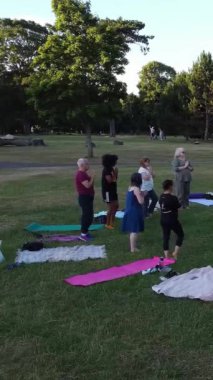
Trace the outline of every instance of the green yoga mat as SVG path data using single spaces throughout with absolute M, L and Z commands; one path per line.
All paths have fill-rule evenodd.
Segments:
M 30 232 L 59 232 L 76 231 L 80 231 L 81 229 L 81 225 L 43 225 L 35 223 L 33 223 L 25 227 L 25 231 L 26 230 Z M 90 226 L 89 230 L 92 231 L 99 230 L 103 228 L 105 226 L 102 224 L 94 224 Z

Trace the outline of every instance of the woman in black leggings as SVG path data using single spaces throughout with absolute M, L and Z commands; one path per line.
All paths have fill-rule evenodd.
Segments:
M 173 180 L 165 180 L 163 183 L 163 189 L 164 191 L 160 198 L 159 202 L 161 210 L 161 224 L 163 232 L 163 246 L 165 257 L 169 257 L 169 244 L 171 232 L 172 230 L 177 236 L 175 249 L 172 254 L 172 255 L 176 260 L 178 255 L 179 250 L 182 245 L 184 237 L 184 233 L 181 224 L 178 219 L 178 210 L 181 206 L 176 196 L 172 194 L 173 190 Z

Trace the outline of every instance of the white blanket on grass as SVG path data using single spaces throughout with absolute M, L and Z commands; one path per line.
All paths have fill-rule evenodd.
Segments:
M 192 203 L 195 203 L 203 205 L 208 207 L 213 206 L 213 200 L 203 199 L 190 199 L 188 200 Z
M 88 259 L 95 259 L 106 258 L 106 254 L 105 245 L 100 246 L 89 245 L 85 246 L 64 247 L 50 248 L 44 248 L 38 251 L 18 250 L 15 262 L 18 263 L 24 263 L 28 264 L 33 263 L 49 262 L 70 261 L 82 261 Z
M 153 286 L 152 288 L 155 292 L 159 294 L 163 294 L 170 297 L 179 298 L 183 298 L 200 299 L 206 301 L 213 301 L 213 267 L 208 266 L 206 267 L 193 269 L 186 273 L 181 275 L 175 276 L 163 282 L 158 285 Z

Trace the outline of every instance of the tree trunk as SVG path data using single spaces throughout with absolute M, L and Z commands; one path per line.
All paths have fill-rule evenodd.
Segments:
M 115 120 L 114 119 L 110 119 L 109 123 L 110 131 L 110 137 L 115 137 L 116 136 L 115 125 Z
M 87 127 L 86 132 L 86 141 L 87 153 L 87 157 L 89 158 L 93 158 L 93 146 L 91 136 L 91 131 L 90 127 Z
M 209 128 L 209 115 L 208 108 L 206 108 L 206 115 L 205 130 L 204 135 L 204 139 L 206 142 L 208 138 Z

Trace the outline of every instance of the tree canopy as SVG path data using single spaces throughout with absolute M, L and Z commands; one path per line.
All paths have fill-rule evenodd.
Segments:
M 90 3 L 77 0 L 53 0 L 52 3 L 56 18 L 55 28 L 57 33 L 48 36 L 47 40 L 39 50 L 33 62 L 34 71 L 31 76 L 29 93 L 34 104 L 40 115 L 46 118 L 48 124 L 52 127 L 61 120 L 62 123 L 69 123 L 75 120 L 81 127 L 86 127 L 88 132 L 91 128 L 92 122 L 102 114 L 112 113 L 113 104 L 118 100 L 124 97 L 126 93 L 126 85 L 117 79 L 117 75 L 124 73 L 125 66 L 128 62 L 126 56 L 131 44 L 138 42 L 143 51 L 147 50 L 150 37 L 139 34 L 145 25 L 141 22 L 137 21 L 101 19 L 91 14 Z
M 1 133 L 27 132 L 33 122 L 46 129 L 58 131 L 83 130 L 87 132 L 87 145 L 91 147 L 91 133 L 105 129 L 108 123 L 114 128 L 115 122 L 120 131 L 135 133 L 147 132 L 149 123 L 153 124 L 171 134 L 194 134 L 203 135 L 206 140 L 211 133 L 213 114 L 213 61 L 210 53 L 203 52 L 188 72 L 176 73 L 174 68 L 161 62 L 153 61 L 143 66 L 140 72 L 138 85 L 139 95 L 127 94 L 127 86 L 118 76 L 123 74 L 128 63 L 127 55 L 133 44 L 139 45 L 143 53 L 148 53 L 151 37 L 143 33 L 145 25 L 142 21 L 133 20 L 101 18 L 93 14 L 91 10 L 90 1 L 76 0 L 52 0 L 52 7 L 56 17 L 55 25 L 42 26 L 32 21 L 4 19 L 0 19 L 0 83 Z

